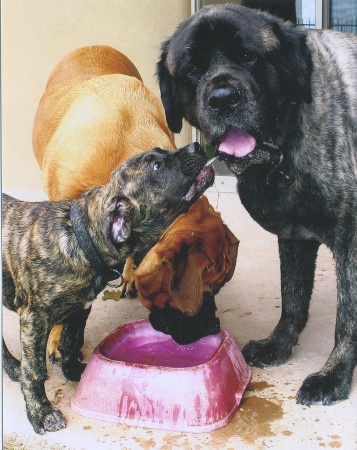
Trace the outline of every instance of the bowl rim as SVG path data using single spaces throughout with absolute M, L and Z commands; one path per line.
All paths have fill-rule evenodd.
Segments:
M 189 369 L 200 368 L 200 369 L 212 364 L 212 360 L 219 358 L 219 353 L 221 353 L 225 342 L 228 339 L 232 339 L 228 333 L 224 329 L 220 328 L 220 332 L 215 335 L 206 336 L 201 339 L 211 336 L 216 336 L 221 338 L 217 347 L 207 361 L 199 364 L 182 367 L 173 367 L 169 366 L 125 361 L 112 359 L 104 355 L 102 351 L 102 347 L 111 336 L 126 328 L 129 329 L 138 325 L 150 324 L 149 319 L 139 319 L 137 320 L 127 322 L 121 325 L 108 334 L 96 347 L 93 352 L 99 359 L 113 363 L 122 365 L 139 367 L 144 369 L 155 368 L 162 370 L 173 370 L 180 371 Z M 166 334 L 152 328 L 155 333 Z M 169 335 L 167 335 L 169 340 L 173 338 Z M 184 344 L 181 346 L 192 345 L 190 344 Z

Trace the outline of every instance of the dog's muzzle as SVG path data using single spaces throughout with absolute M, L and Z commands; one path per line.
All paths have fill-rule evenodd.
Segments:
M 217 310 L 214 297 L 210 292 L 205 292 L 203 304 L 200 310 L 195 316 L 189 317 L 182 313 L 180 310 L 169 307 L 163 308 L 154 308 L 149 315 L 149 320 L 153 328 L 158 331 L 171 335 L 174 341 L 181 345 L 186 345 L 195 342 L 203 337 L 210 335 L 218 334 L 220 330 L 220 321 L 217 314 Z

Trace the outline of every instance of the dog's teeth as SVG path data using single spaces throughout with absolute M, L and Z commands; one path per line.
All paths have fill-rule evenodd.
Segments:
M 212 165 L 214 161 L 219 157 L 217 156 L 216 156 L 212 158 L 205 164 L 205 167 Z

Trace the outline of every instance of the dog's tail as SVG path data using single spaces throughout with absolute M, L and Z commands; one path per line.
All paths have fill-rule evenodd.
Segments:
M 20 381 L 21 373 L 21 364 L 19 360 L 18 360 L 11 354 L 6 345 L 4 339 L 2 339 L 2 344 L 3 350 L 2 348 L 3 364 L 4 368 L 11 380 L 16 381 Z

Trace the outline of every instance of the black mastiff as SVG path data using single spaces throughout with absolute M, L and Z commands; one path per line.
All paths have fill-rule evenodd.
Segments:
M 357 358 L 357 36 L 329 31 L 319 31 L 297 28 L 268 14 L 237 6 L 224 5 L 205 8 L 181 24 L 172 36 L 162 46 L 162 52 L 157 71 L 168 122 L 172 131 L 179 132 L 183 117 L 200 130 L 237 177 L 237 188 L 242 202 L 253 218 L 265 229 L 278 235 L 281 269 L 282 315 L 278 324 L 268 339 L 249 342 L 243 350 L 246 361 L 257 366 L 279 365 L 289 358 L 308 319 L 308 309 L 313 287 L 315 263 L 319 245 L 324 243 L 334 253 L 337 274 L 338 304 L 334 348 L 322 370 L 307 377 L 298 393 L 298 403 L 309 405 L 316 403 L 329 404 L 348 398 Z
M 189 207 L 213 181 L 214 175 L 211 167 L 203 167 L 208 159 L 198 144 L 192 144 L 174 152 L 157 149 L 143 153 L 130 159 L 113 171 L 110 182 L 106 185 L 95 188 L 76 201 L 22 202 L 4 194 L 2 200 L 3 236 L 2 240 L 3 252 L 2 260 L 3 304 L 20 315 L 21 347 L 21 363 L 11 355 L 3 341 L 3 365 L 11 379 L 21 381 L 21 388 L 25 399 L 28 418 L 37 433 L 59 430 L 65 426 L 65 417 L 47 400 L 44 384 L 47 376 L 46 363 L 46 344 L 52 325 L 63 324 L 59 349 L 62 355 L 62 372 L 68 380 L 79 380 L 85 366 L 77 360 L 83 342 L 84 328 L 92 302 L 108 281 L 118 278 L 118 269 L 129 255 L 149 248 L 180 213 L 187 211 Z

